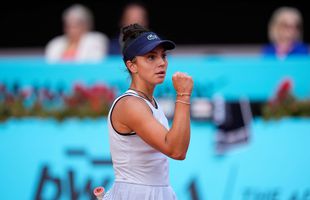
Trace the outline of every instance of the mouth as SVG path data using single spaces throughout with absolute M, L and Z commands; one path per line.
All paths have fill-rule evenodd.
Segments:
M 161 72 L 157 72 L 156 75 L 165 76 L 166 72 L 164 71 L 159 71 Z

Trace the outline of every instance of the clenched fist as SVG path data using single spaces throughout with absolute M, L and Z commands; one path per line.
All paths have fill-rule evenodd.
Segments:
M 193 82 L 192 77 L 188 75 L 185 73 L 180 72 L 176 72 L 172 77 L 173 85 L 177 93 L 187 93 L 191 94 L 193 86 Z

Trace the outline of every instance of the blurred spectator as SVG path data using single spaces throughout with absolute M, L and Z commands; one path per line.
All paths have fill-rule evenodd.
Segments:
M 268 34 L 270 43 L 264 46 L 262 51 L 263 55 L 271 56 L 275 56 L 282 59 L 286 58 L 287 56 L 296 55 L 307 55 L 309 52 L 308 46 L 303 42 L 303 20 L 301 12 L 297 9 L 292 7 L 281 7 L 276 9 L 272 15 L 269 23 L 268 30 Z
M 98 32 L 92 30 L 94 23 L 92 12 L 86 7 L 82 5 L 78 4 L 74 4 L 68 8 L 64 11 L 62 16 L 63 24 L 63 28 L 64 34 L 56 37 L 49 41 L 46 47 L 45 52 L 45 56 L 48 61 L 53 62 L 65 61 L 84 62 L 94 62 L 100 61 L 106 57 L 108 49 L 108 37 L 103 33 Z
M 127 26 L 131 24 L 137 23 L 147 28 L 149 27 L 149 19 L 148 12 L 146 7 L 143 3 L 137 2 L 133 2 L 126 4 L 123 8 L 121 16 L 119 23 L 119 31 L 121 27 Z M 114 55 L 119 55 L 121 54 L 121 50 L 119 40 L 119 36 L 120 32 L 118 32 L 115 36 L 111 38 L 110 43 L 109 50 L 109 54 Z

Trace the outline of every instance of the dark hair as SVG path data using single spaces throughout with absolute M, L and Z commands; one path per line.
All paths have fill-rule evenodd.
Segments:
M 132 41 L 142 34 L 142 33 L 149 32 L 150 30 L 136 23 L 121 28 L 120 43 L 121 49 L 123 54 L 124 50 L 125 49 L 126 49 L 131 42 Z

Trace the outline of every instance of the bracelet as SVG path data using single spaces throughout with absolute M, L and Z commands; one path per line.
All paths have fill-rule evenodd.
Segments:
M 177 93 L 177 96 L 191 96 L 191 94 L 189 93 Z
M 176 100 L 176 104 L 177 102 L 185 104 L 190 105 L 190 102 L 188 102 L 180 100 Z

